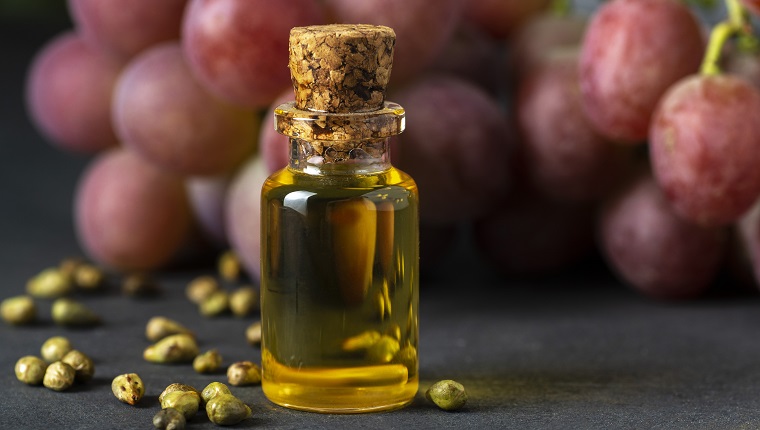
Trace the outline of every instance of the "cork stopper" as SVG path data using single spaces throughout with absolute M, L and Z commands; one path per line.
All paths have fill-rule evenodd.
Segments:
M 295 107 L 299 109 L 331 113 L 366 112 L 383 108 L 385 89 L 390 77 L 395 39 L 395 32 L 390 27 L 369 25 L 336 24 L 330 25 L 299 27 L 293 28 L 290 33 L 290 56 L 289 63 L 295 94 Z

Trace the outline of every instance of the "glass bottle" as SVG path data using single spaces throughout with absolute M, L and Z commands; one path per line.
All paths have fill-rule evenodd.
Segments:
M 262 268 L 261 277 L 262 313 L 262 390 L 272 402 L 288 407 L 318 412 L 351 413 L 395 409 L 410 402 L 418 390 L 418 196 L 414 180 L 391 165 L 388 138 L 404 130 L 405 111 L 398 105 L 384 100 L 384 90 L 389 74 L 395 36 L 390 28 L 364 25 L 333 25 L 296 28 L 291 31 L 290 65 L 297 99 L 275 109 L 276 130 L 289 136 L 290 152 L 289 166 L 267 178 L 262 190 Z M 364 79 L 334 81 L 353 74 L 363 75 Z

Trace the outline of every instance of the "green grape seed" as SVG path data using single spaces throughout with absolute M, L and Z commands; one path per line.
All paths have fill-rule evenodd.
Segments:
M 241 386 L 259 384 L 261 381 L 261 371 L 258 365 L 249 361 L 240 361 L 229 366 L 227 372 L 228 382 L 234 386 Z
M 3 320 L 12 325 L 20 325 L 32 323 L 36 320 L 37 312 L 35 304 L 33 300 L 30 296 L 23 295 L 4 299 L 0 305 L 0 314 Z
M 436 404 L 441 409 L 449 411 L 456 410 L 462 408 L 467 401 L 467 395 L 462 384 L 452 380 L 442 380 L 432 385 L 426 392 L 426 398 Z
M 67 326 L 89 326 L 98 324 L 101 318 L 92 310 L 83 304 L 67 298 L 60 298 L 53 303 L 51 313 L 53 321 L 58 325 Z
M 231 425 L 236 424 L 250 417 L 251 415 L 251 410 L 249 406 L 231 394 L 219 394 L 211 399 L 206 405 L 206 411 L 210 421 L 218 425 Z
M 175 408 L 166 408 L 156 413 L 153 418 L 153 424 L 156 429 L 163 430 L 184 430 L 186 426 L 186 420 L 183 414 Z
M 60 361 L 57 361 L 47 366 L 43 379 L 43 385 L 48 388 L 55 391 L 63 391 L 71 387 L 74 382 L 76 373 L 74 369 L 69 365 Z
M 60 336 L 55 336 L 46 340 L 41 347 L 40 352 L 42 358 L 49 363 L 61 360 L 65 355 L 73 349 L 73 348 L 70 342 L 66 337 Z
M 156 342 L 168 336 L 176 334 L 188 334 L 192 336 L 193 332 L 178 322 L 162 316 L 157 316 L 150 319 L 146 325 L 145 334 L 148 340 Z
M 212 382 L 205 387 L 201 392 L 202 400 L 207 403 L 213 398 L 221 394 L 232 394 L 229 388 L 224 384 L 220 382 Z
M 15 374 L 18 380 L 29 385 L 41 385 L 48 365 L 44 360 L 34 356 L 24 356 L 17 361 L 15 367 Z
M 93 378 L 95 370 L 94 362 L 85 354 L 77 350 L 70 350 L 61 360 L 61 361 L 71 366 L 76 372 L 75 379 L 78 382 L 86 382 Z
M 199 305 L 199 310 L 202 315 L 208 317 L 212 317 L 220 315 L 228 311 L 229 309 L 229 293 L 222 290 L 214 292 Z
M 211 373 L 215 372 L 220 369 L 222 362 L 222 357 L 217 350 L 213 349 L 206 352 L 195 357 L 193 364 L 193 368 L 196 372 L 201 373 Z
M 186 288 L 186 296 L 190 301 L 199 305 L 211 296 L 212 294 L 220 289 L 218 282 L 213 278 L 209 276 L 200 276 L 191 281 Z
M 48 268 L 36 275 L 27 282 L 26 289 L 27 293 L 32 296 L 38 298 L 57 298 L 70 293 L 72 289 L 72 284 L 69 277 L 56 268 Z
M 164 396 L 161 402 L 162 409 L 173 408 L 182 413 L 186 420 L 190 419 L 198 412 L 200 405 L 200 398 L 196 392 L 184 391 L 173 391 Z
M 191 362 L 199 353 L 199 349 L 194 338 L 187 334 L 177 334 L 163 338 L 153 345 L 146 348 L 143 355 L 145 360 L 156 363 L 184 363 Z
M 145 392 L 145 387 L 140 377 L 135 373 L 129 373 L 120 375 L 114 378 L 111 385 L 112 391 L 116 398 L 122 402 L 132 405 L 137 404 L 142 398 Z
M 247 316 L 258 310 L 259 304 L 259 292 L 254 288 L 249 286 L 247 287 L 242 287 L 235 290 L 230 294 L 229 301 L 229 305 L 231 310 L 234 315 L 242 317 L 243 316 Z
M 158 396 L 159 403 L 162 403 L 165 396 L 172 392 L 179 391 L 196 393 L 200 400 L 200 392 L 194 387 L 190 385 L 179 383 L 172 383 L 165 388 L 163 392 Z

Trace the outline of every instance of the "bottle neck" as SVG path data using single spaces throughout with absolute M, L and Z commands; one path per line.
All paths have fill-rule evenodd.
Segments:
M 315 176 L 332 175 L 366 175 L 379 173 L 391 169 L 390 156 L 390 146 L 388 138 L 369 139 L 354 141 L 338 141 L 308 140 L 296 138 L 289 138 L 290 152 L 289 168 L 296 171 Z
M 396 103 L 385 101 L 382 108 L 370 111 L 336 113 L 306 110 L 297 108 L 294 102 L 285 103 L 275 108 L 275 129 L 290 138 L 290 154 L 289 169 L 313 175 L 368 175 L 386 171 L 391 168 L 390 159 L 389 138 L 402 132 L 405 126 L 405 110 Z

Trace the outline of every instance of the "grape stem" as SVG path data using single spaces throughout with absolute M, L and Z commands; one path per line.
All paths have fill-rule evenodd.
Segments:
M 728 16 L 728 21 L 740 27 L 747 25 L 746 12 L 741 4 L 739 0 L 726 0 L 726 5 Z
M 744 35 L 752 37 L 752 30 L 745 10 L 739 0 L 725 0 L 728 14 L 728 19 L 715 25 L 711 32 L 709 41 L 701 67 L 700 72 L 703 75 L 717 75 L 721 73 L 719 62 L 723 47 L 730 38 L 737 35 Z
M 702 75 L 717 75 L 721 73 L 719 62 L 723 47 L 728 39 L 737 33 L 737 27 L 732 23 L 727 20 L 716 25 L 711 31 L 710 38 L 703 62 L 702 63 L 700 71 Z

